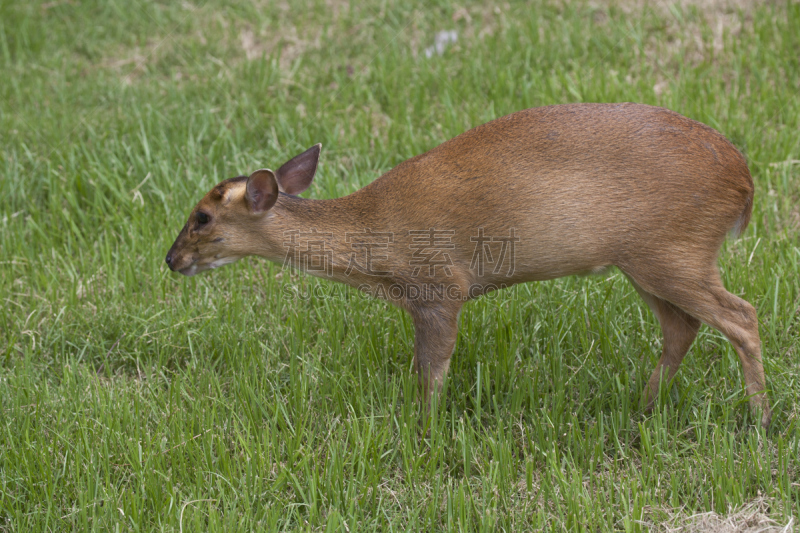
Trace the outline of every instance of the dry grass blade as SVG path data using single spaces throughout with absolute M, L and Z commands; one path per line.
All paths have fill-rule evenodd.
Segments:
M 727 515 L 722 515 L 715 512 L 700 513 L 687 517 L 676 516 L 673 520 L 673 526 L 664 530 L 670 533 L 788 533 L 793 531 L 794 517 L 790 518 L 787 524 L 783 525 L 768 517 L 769 502 L 763 498 L 749 503 L 738 510 Z

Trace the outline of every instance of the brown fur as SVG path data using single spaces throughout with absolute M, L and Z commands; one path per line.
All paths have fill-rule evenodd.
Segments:
M 171 268 L 192 274 L 214 265 L 215 260 L 257 255 L 286 264 L 287 249 L 299 250 L 288 263 L 317 275 L 343 282 L 393 302 L 411 313 L 416 327 L 415 364 L 427 399 L 445 376 L 457 337 L 457 318 L 464 301 L 504 286 L 597 271 L 612 265 L 622 269 L 660 321 L 664 336 L 663 354 L 646 388 L 650 408 L 662 380 L 671 380 L 696 335 L 702 320 L 730 338 L 743 366 L 746 386 L 753 409 L 761 413 L 763 426 L 770 422 L 756 315 L 751 305 L 724 290 L 716 266 L 717 254 L 727 232 L 744 230 L 750 217 L 754 186 L 744 158 L 719 132 L 666 109 L 634 104 L 573 104 L 524 110 L 481 125 L 401 164 L 362 189 L 346 197 L 330 200 L 307 200 L 281 192 L 270 210 L 255 213 L 248 183 L 256 195 L 262 185 L 236 178 L 221 183 L 201 200 L 167 256 Z M 281 190 L 301 191 L 311 183 L 319 145 L 282 166 L 277 173 L 259 171 L 259 183 L 274 178 Z M 385 247 L 375 248 L 370 268 L 352 268 L 353 253 L 365 263 L 365 248 L 354 242 L 368 230 L 384 234 Z M 314 253 L 291 247 L 291 232 L 302 232 L 325 252 L 325 269 L 313 270 Z M 211 222 L 201 227 L 194 220 L 200 210 L 211 216 Z M 431 290 L 432 298 L 421 298 L 411 293 Z M 488 250 L 482 267 L 476 253 Z M 507 252 L 500 263 L 503 241 Z

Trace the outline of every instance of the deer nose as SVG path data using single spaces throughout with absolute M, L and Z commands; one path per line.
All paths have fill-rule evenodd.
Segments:
M 172 263 L 173 257 L 171 252 L 170 251 L 167 255 L 165 260 L 170 269 L 173 270 Z

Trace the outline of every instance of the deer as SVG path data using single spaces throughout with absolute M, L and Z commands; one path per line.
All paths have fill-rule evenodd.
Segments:
M 757 313 L 751 304 L 725 289 L 717 266 L 718 253 L 728 233 L 738 236 L 749 224 L 755 189 L 745 158 L 719 131 L 664 108 L 632 103 L 549 105 L 516 112 L 476 127 L 402 163 L 354 193 L 335 199 L 309 199 L 298 196 L 310 187 L 318 166 L 322 144 L 317 144 L 274 170 L 262 169 L 220 182 L 198 202 L 165 258 L 170 270 L 189 276 L 225 265 L 247 256 L 258 256 L 312 275 L 347 284 L 404 309 L 414 319 L 414 360 L 422 404 L 429 406 L 441 389 L 456 345 L 460 310 L 468 300 L 520 283 L 601 272 L 613 266 L 623 273 L 659 321 L 663 337 L 662 352 L 643 393 L 646 413 L 652 411 L 661 386 L 671 382 L 703 323 L 721 332 L 733 345 L 742 367 L 746 391 L 752 413 L 765 429 L 772 420 L 763 370 Z

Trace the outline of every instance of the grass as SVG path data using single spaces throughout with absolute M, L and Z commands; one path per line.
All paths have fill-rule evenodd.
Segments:
M 798 335 L 800 192 L 800 3 L 787 1 L 722 8 L 714 4 L 537 3 L 358 2 L 109 2 L 0 2 L 0 406 L 0 531 L 99 531 L 640 530 L 680 527 L 691 515 L 714 512 L 724 516 L 754 504 L 778 524 L 797 526 L 800 515 L 800 339 Z M 661 105 L 718 128 L 745 153 L 757 186 L 753 224 L 723 249 L 719 264 L 727 287 L 758 308 L 768 385 L 776 416 L 768 433 L 748 414 L 741 369 L 731 345 L 715 331 L 704 328 L 653 416 L 641 414 L 641 392 L 660 351 L 659 326 L 621 274 L 519 286 L 466 306 L 443 405 L 436 410 L 430 437 L 422 438 L 416 424 L 416 382 L 410 370 L 414 328 L 402 312 L 352 291 L 253 259 L 193 279 L 169 274 L 162 259 L 196 200 L 217 181 L 264 166 L 274 167 L 317 141 L 324 144 L 321 170 L 307 197 L 330 198 L 353 192 L 400 162 L 485 121 L 522 108 L 578 101 L 633 101 Z M 425 57 L 437 31 L 453 29 L 460 37 L 441 56 Z

